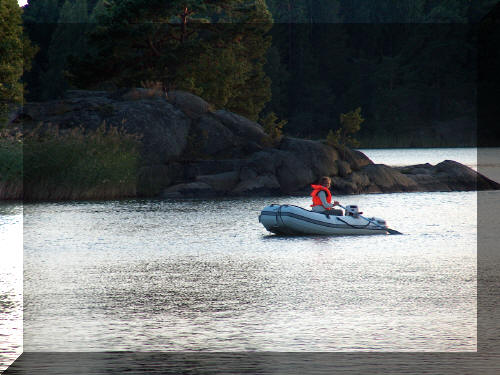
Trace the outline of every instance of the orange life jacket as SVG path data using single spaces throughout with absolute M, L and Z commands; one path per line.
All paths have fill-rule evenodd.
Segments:
M 331 203 L 332 195 L 329 189 L 321 185 L 312 185 L 310 186 L 314 189 L 313 191 L 310 195 L 312 196 L 313 203 L 310 207 L 318 206 L 322 206 L 321 200 L 317 194 L 321 191 L 325 191 L 326 195 L 327 195 L 326 199 L 327 203 Z M 331 209 L 326 207 L 325 207 L 327 209 Z

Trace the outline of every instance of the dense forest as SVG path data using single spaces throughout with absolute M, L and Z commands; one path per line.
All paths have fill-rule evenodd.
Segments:
M 103 89 L 160 84 L 164 90 L 184 89 L 202 96 L 217 108 L 225 108 L 262 122 L 269 118 L 288 121 L 283 130 L 285 134 L 309 138 L 325 138 L 329 131 L 340 126 L 340 115 L 360 107 L 365 120 L 357 137 L 362 147 L 391 146 L 471 146 L 476 145 L 478 24 L 498 1 L 440 0 L 382 0 L 370 2 L 359 0 L 257 0 L 195 1 L 127 0 L 31 0 L 23 9 L 23 24 L 29 38 L 39 49 L 32 63 L 32 69 L 24 74 L 28 100 L 45 100 L 60 97 L 67 88 Z

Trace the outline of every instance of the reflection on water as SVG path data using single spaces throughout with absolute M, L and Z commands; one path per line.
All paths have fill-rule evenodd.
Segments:
M 23 306 L 22 261 L 23 263 L 22 250 L 22 207 L 18 204 L 8 204 L 0 202 L 0 349 L 0 371 L 3 371 L 7 366 L 10 363 L 21 354 L 23 349 L 22 342 L 23 315 L 22 310 Z
M 177 201 L 139 200 L 25 205 L 25 350 L 120 350 L 319 351 L 472 351 L 476 349 L 476 239 L 475 192 L 461 193 L 421 193 L 338 197 L 342 203 L 358 203 L 366 214 L 385 218 L 391 226 L 405 234 L 401 236 L 280 237 L 269 235 L 256 219 L 260 211 L 271 200 L 263 198 Z M 272 202 L 294 204 L 305 207 L 309 204 L 308 198 L 275 198 Z M 456 201 L 468 208 L 465 215 L 456 215 Z
M 403 236 L 353 237 L 277 237 L 266 232 L 257 221 L 259 211 L 268 203 L 286 203 L 309 207 L 308 198 L 238 199 L 169 201 L 149 200 L 37 204 L 25 205 L 25 350 L 129 350 L 150 351 L 190 350 L 355 351 L 475 351 L 477 342 L 476 321 L 476 244 L 477 238 L 476 193 L 419 193 L 338 197 L 342 204 L 358 204 L 367 215 L 385 218 L 391 228 L 404 232 Z M 0 371 L 22 352 L 22 206 L 18 204 L 0 204 Z M 404 165 L 428 162 L 435 164 L 445 159 L 457 160 L 500 182 L 498 149 L 480 150 L 476 157 L 476 149 L 431 149 L 425 150 L 368 150 L 367 154 L 377 163 Z M 488 311 L 494 311 L 497 274 L 498 252 L 493 251 L 490 258 L 483 258 L 483 276 L 492 284 L 483 288 L 481 301 Z M 496 211 L 489 206 L 480 209 L 491 213 L 483 216 L 491 228 L 480 237 L 496 241 Z M 499 341 L 489 328 L 497 325 L 496 319 L 487 320 L 482 314 L 483 337 L 492 342 Z M 496 197 L 499 192 L 484 192 Z

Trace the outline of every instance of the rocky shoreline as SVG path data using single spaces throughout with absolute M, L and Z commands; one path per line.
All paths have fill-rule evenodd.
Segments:
M 310 193 L 310 184 L 316 182 L 320 176 L 331 176 L 334 194 L 388 193 L 397 192 L 498 190 L 499 184 L 456 162 L 447 160 L 436 165 L 424 164 L 394 168 L 381 164 L 375 164 L 361 152 L 355 150 L 334 148 L 323 142 L 286 137 L 274 141 L 264 131 L 261 125 L 227 110 L 215 110 L 201 98 L 187 92 L 173 91 L 167 94 L 149 89 L 131 89 L 114 92 L 96 91 L 69 91 L 64 99 L 38 103 L 27 103 L 14 118 L 14 125 L 19 122 L 26 129 L 40 125 L 57 124 L 62 130 L 80 126 L 90 129 L 96 129 L 104 122 L 109 125 L 123 127 L 127 132 L 142 135 L 141 163 L 138 171 L 137 196 L 171 198 L 196 197 L 285 195 L 301 195 Z

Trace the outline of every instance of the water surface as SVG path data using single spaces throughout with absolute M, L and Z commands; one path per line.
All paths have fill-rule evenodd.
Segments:
M 280 237 L 269 234 L 257 221 L 258 212 L 271 200 L 266 198 L 174 201 L 142 200 L 89 203 L 36 204 L 24 206 L 25 302 L 24 351 L 95 350 L 124 350 L 315 351 L 472 351 L 476 349 L 476 231 L 475 192 L 366 195 L 338 198 L 344 203 L 358 203 L 367 214 L 384 218 L 404 236 Z M 309 198 L 274 198 L 273 202 L 308 206 Z M 464 215 L 456 215 L 456 202 L 468 207 Z
M 256 221 L 259 211 L 269 203 L 285 203 L 308 207 L 310 198 L 293 197 L 205 200 L 133 200 L 102 202 L 38 203 L 24 205 L 24 351 L 84 351 L 107 350 L 168 351 L 172 350 L 343 351 L 474 351 L 477 345 L 476 298 L 476 253 L 477 241 L 476 193 L 472 192 L 383 194 L 336 197 L 344 204 L 358 204 L 367 216 L 380 216 L 404 236 L 355 237 L 278 237 L 270 234 Z M 22 337 L 23 317 L 22 282 L 23 206 L 17 203 L 1 203 L 0 208 L 0 340 L 3 350 L 0 356 L 0 371 L 16 358 L 23 349 Z M 429 162 L 435 164 L 446 159 L 457 160 L 493 178 L 500 175 L 496 149 L 409 149 L 403 150 L 364 150 L 374 162 L 392 165 L 405 165 Z
M 23 262 L 22 237 L 23 225 L 22 206 L 18 204 L 4 204 L 0 202 L 0 349 L 0 372 L 10 363 L 22 353 L 23 319 L 23 282 L 22 278 Z

